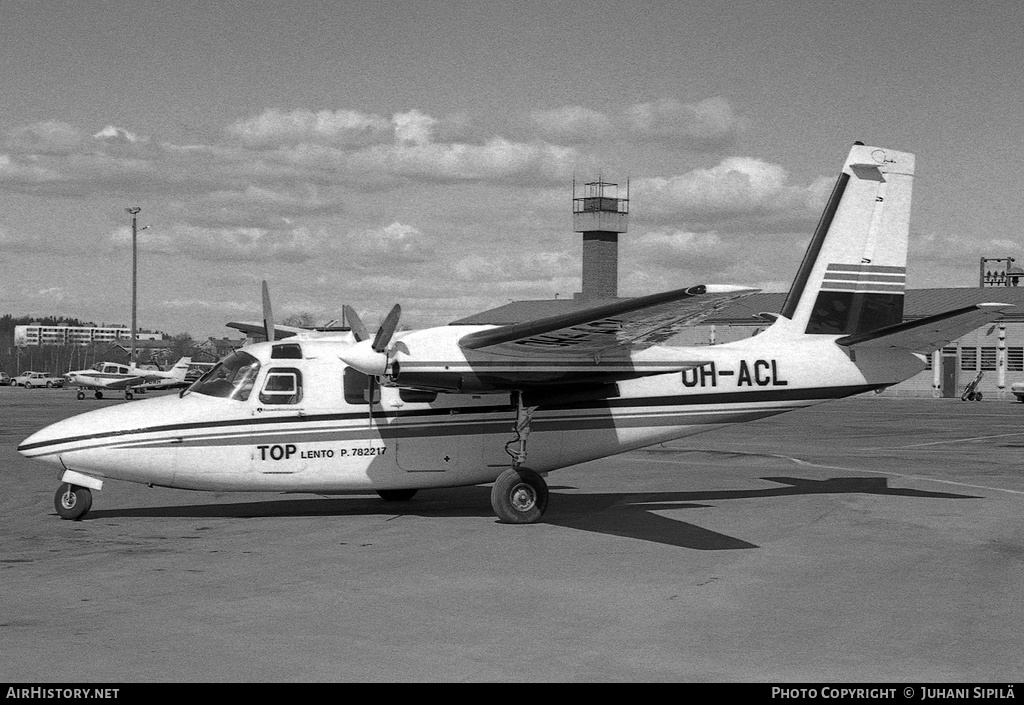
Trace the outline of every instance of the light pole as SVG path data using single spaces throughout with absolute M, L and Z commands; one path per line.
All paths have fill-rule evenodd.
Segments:
M 130 366 L 134 368 L 136 357 L 135 351 L 137 324 L 137 216 L 141 209 L 140 207 L 132 207 L 124 209 L 131 215 L 132 239 L 132 308 L 131 331 Z

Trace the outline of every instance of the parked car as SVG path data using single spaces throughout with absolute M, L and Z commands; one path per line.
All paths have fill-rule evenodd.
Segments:
M 10 376 L 6 373 L 0 371 L 0 386 L 6 386 L 11 384 L 11 380 Z
M 1024 382 L 1018 382 L 1011 385 L 1011 391 L 1018 401 L 1024 402 Z
M 52 375 L 48 373 L 30 371 L 13 378 L 11 382 L 13 386 L 20 386 L 28 388 L 43 387 L 64 387 L 65 378 Z

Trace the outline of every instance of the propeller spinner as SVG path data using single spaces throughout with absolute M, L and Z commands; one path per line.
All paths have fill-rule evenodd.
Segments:
M 400 305 L 396 304 L 388 314 L 378 330 L 372 341 L 366 336 L 366 329 L 356 315 L 352 320 L 352 329 L 357 342 L 337 356 L 346 364 L 364 374 L 375 376 L 380 376 L 386 374 L 389 362 L 388 347 L 400 321 L 401 311 Z M 350 308 L 345 315 L 354 315 Z M 358 322 L 358 331 L 355 323 Z

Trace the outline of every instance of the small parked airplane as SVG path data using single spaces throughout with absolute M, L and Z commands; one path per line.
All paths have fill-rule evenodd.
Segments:
M 186 377 L 191 361 L 191 357 L 182 357 L 170 370 L 166 371 L 142 369 L 135 366 L 109 362 L 99 362 L 89 369 L 68 372 L 64 375 L 69 384 L 80 388 L 76 397 L 80 400 L 85 398 L 85 389 L 93 389 L 95 398 L 102 399 L 104 391 L 124 391 L 125 399 L 132 400 L 134 391 L 153 389 L 170 389 L 187 386 Z
M 668 345 L 671 336 L 754 289 L 703 284 L 512 325 L 454 325 L 396 333 L 401 309 L 396 305 L 373 337 L 347 307 L 351 330 L 343 332 L 290 331 L 293 336 L 279 340 L 265 292 L 263 329 L 268 340 L 235 351 L 180 395 L 139 401 L 89 412 L 48 426 L 23 441 L 18 452 L 62 468 L 62 483 L 55 496 L 55 510 L 64 519 L 80 519 L 92 505 L 91 491 L 110 479 L 197 490 L 332 493 L 369 489 L 387 500 L 408 500 L 420 489 L 492 483 L 491 504 L 501 522 L 538 522 L 549 503 L 545 474 L 563 467 L 896 384 L 925 368 L 927 354 L 1001 315 L 1002 304 L 980 304 L 909 322 L 902 321 L 914 155 L 856 143 L 849 153 L 780 313 L 763 332 L 744 340 L 713 346 Z

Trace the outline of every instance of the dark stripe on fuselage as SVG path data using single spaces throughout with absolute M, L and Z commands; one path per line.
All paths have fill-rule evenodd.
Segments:
M 540 411 L 572 411 L 587 410 L 604 414 L 636 407 L 640 409 L 679 406 L 743 404 L 762 402 L 822 401 L 846 397 L 875 389 L 874 385 L 853 385 L 841 387 L 752 390 L 748 391 L 614 399 L 580 402 L 572 404 L 541 406 Z M 23 452 L 83 441 L 107 439 L 118 439 L 130 442 L 130 437 L 153 433 L 206 429 L 226 431 L 235 428 L 330 421 L 360 421 L 368 423 L 368 413 L 363 411 L 352 413 L 313 414 L 280 416 L 271 418 L 243 419 L 172 424 L 80 435 L 20 445 L 18 451 Z M 412 422 L 420 420 L 424 422 L 459 415 L 474 415 L 513 411 L 513 407 L 504 405 L 494 406 L 428 409 L 392 412 L 375 411 L 372 418 Z M 418 429 L 418 435 L 428 435 L 422 427 L 400 424 L 393 429 L 386 426 L 377 426 L 377 435 L 387 436 L 388 431 L 404 427 Z M 485 421 L 467 419 L 455 422 L 464 430 L 474 425 L 484 425 Z M 537 423 L 547 423 L 539 418 Z

